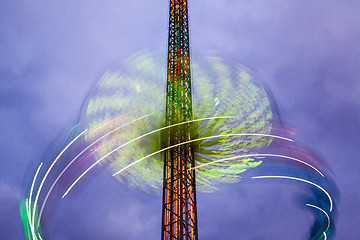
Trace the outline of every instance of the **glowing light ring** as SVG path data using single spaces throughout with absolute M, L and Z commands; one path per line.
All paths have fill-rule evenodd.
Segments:
M 252 72 L 248 69 L 240 65 L 232 66 L 225 65 L 221 58 L 210 56 L 206 56 L 193 61 L 192 70 L 194 82 L 193 87 L 194 118 L 199 119 L 228 115 L 235 116 L 234 118 L 200 123 L 194 134 L 199 134 L 199 137 L 213 135 L 246 132 L 269 134 L 272 126 L 272 113 L 270 103 L 265 90 L 255 79 Z M 164 111 L 166 69 L 160 69 L 162 55 L 152 52 L 144 51 L 129 58 L 119 69 L 107 71 L 100 80 L 98 85 L 84 105 L 81 121 L 90 130 L 110 118 L 115 114 L 123 113 L 125 121 L 150 111 L 160 117 L 135 129 L 131 132 L 119 134 L 114 137 L 114 141 L 111 146 L 97 153 L 96 159 L 100 159 L 110 151 L 125 142 L 131 140 L 145 132 L 160 128 L 162 124 Z M 242 139 L 237 143 L 224 138 L 215 146 L 208 148 L 209 142 L 201 143 L 198 149 L 202 152 L 195 152 L 195 162 L 204 163 L 218 156 L 229 156 L 237 154 L 254 152 L 259 148 L 268 146 L 273 139 L 260 138 Z M 240 181 L 240 173 L 248 169 L 258 166 L 261 162 L 250 158 L 246 164 L 238 163 L 239 167 L 234 168 L 225 163 L 214 168 L 197 171 L 197 190 L 210 192 L 218 189 L 214 186 L 219 183 L 232 183 Z M 161 190 L 162 164 L 162 159 L 152 158 L 147 161 L 147 167 L 140 165 L 121 177 L 116 177 L 120 181 L 127 181 L 130 185 L 142 188 L 143 191 Z M 134 160 L 157 150 L 140 144 L 136 143 L 113 155 L 106 160 L 111 171 L 116 172 L 129 164 Z M 103 132 L 112 128 L 108 127 Z M 217 151 L 209 151 L 213 148 Z

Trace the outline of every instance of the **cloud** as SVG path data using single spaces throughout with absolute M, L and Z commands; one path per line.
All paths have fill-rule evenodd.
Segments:
M 230 61 L 237 61 L 255 70 L 264 80 L 273 92 L 287 121 L 299 127 L 321 150 L 338 176 L 337 180 L 344 192 L 338 234 L 340 239 L 352 239 L 359 230 L 349 219 L 360 214 L 356 204 L 360 196 L 347 186 L 351 182 L 359 182 L 357 157 L 359 152 L 357 147 L 360 109 L 358 98 L 360 87 L 358 70 L 360 51 L 358 41 L 360 34 L 358 26 L 360 2 L 356 0 L 332 1 L 263 0 L 245 1 L 226 0 L 212 1 L 190 1 L 191 40 L 193 52 L 204 49 L 214 49 Z M 165 45 L 167 38 L 168 1 L 79 1 L 75 2 L 34 0 L 30 3 L 22 0 L 5 0 L 0 10 L 0 33 L 1 37 L 0 60 L 1 82 L 0 99 L 2 136 L 9 141 L 1 142 L 1 175 L 4 179 L 13 178 L 19 183 L 25 173 L 23 165 L 29 162 L 35 166 L 48 141 L 75 118 L 90 85 L 102 75 L 112 63 L 126 58 L 139 50 L 157 45 Z M 74 231 L 75 239 L 94 239 L 94 232 L 106 233 L 114 239 L 119 239 L 114 235 L 123 234 L 129 237 L 140 221 L 150 227 L 152 234 L 158 236 L 161 229 L 154 226 L 160 222 L 154 218 L 160 216 L 160 202 L 147 205 L 147 197 L 134 195 L 125 200 L 120 197 L 124 193 L 115 190 L 118 186 L 117 182 L 110 191 L 104 191 L 97 201 L 90 201 L 90 197 L 78 205 L 71 201 L 60 204 L 51 232 L 56 236 L 52 239 L 68 239 Z M 228 214 L 233 209 L 239 215 L 245 212 L 245 206 L 254 208 L 245 215 L 254 219 L 249 224 L 237 217 L 232 229 L 242 224 L 264 238 L 271 236 L 272 230 L 263 229 L 254 222 L 267 201 L 273 205 L 283 201 L 281 192 L 275 193 L 266 190 L 267 186 L 259 185 L 256 189 L 265 191 L 265 196 L 256 194 L 247 189 L 237 188 L 227 196 L 224 192 L 224 204 L 229 204 Z M 11 226 L 4 222 L 0 237 L 6 239 L 21 239 L 21 227 L 18 221 L 17 199 L 21 196 L 19 187 L 0 179 L 1 216 L 4 221 L 14 222 Z M 210 225 L 215 227 L 222 210 L 213 201 L 212 210 L 214 215 L 211 223 L 198 223 L 201 228 L 211 232 Z M 96 189 L 109 188 L 109 185 L 98 186 L 87 196 L 98 196 Z M 275 221 L 270 215 L 265 215 L 262 220 Z M 140 239 L 149 239 L 142 230 Z M 117 217 L 117 213 L 124 213 L 123 218 Z M 97 206 L 102 197 L 102 207 Z
M 0 201 L 8 200 L 6 201 L 15 200 L 19 200 L 20 198 L 20 189 L 16 186 L 14 186 L 3 180 L 0 180 Z

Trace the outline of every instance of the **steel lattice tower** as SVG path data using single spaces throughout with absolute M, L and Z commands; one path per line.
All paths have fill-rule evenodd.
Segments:
M 194 148 L 189 144 L 180 144 L 182 143 L 191 140 L 191 134 L 190 123 L 180 124 L 192 120 L 192 103 L 191 82 L 190 59 L 188 12 L 187 0 L 170 0 L 167 72 L 166 105 L 166 114 L 165 125 L 169 126 L 175 124 L 176 126 L 168 128 L 167 132 L 163 133 L 163 140 L 165 147 L 174 146 L 165 152 L 164 161 L 163 196 L 162 221 L 162 240 L 198 240 L 196 199 L 195 176 L 195 170 L 190 170 L 194 165 Z

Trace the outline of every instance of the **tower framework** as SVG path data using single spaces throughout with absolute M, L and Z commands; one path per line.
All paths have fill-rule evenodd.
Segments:
M 165 126 L 176 125 L 169 128 L 163 135 L 163 140 L 166 147 L 173 146 L 165 152 L 164 161 L 163 196 L 162 219 L 162 240 L 198 240 L 196 198 L 195 171 L 190 169 L 194 166 L 194 148 L 189 144 L 182 144 L 185 142 L 191 140 L 191 128 L 190 123 L 185 123 L 192 119 L 192 103 L 191 82 L 190 57 L 188 15 L 188 9 L 187 0 L 170 0 L 169 23 L 168 49 L 167 70 L 166 105 L 166 113 Z

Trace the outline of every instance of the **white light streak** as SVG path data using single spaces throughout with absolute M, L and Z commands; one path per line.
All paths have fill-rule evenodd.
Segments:
M 28 214 L 30 227 L 34 238 L 34 235 L 36 238 L 34 227 L 34 223 L 31 219 L 31 202 L 33 190 L 35 182 L 41 167 L 42 167 L 43 162 L 41 162 L 36 172 L 33 180 L 32 183 L 30 190 L 28 205 L 28 212 L 29 210 Z M 35 204 L 34 207 L 35 209 Z
M 30 202 L 30 212 L 31 210 L 31 202 L 33 190 L 36 179 L 40 169 L 43 163 L 44 162 L 41 162 L 36 172 L 33 180 L 32 183 L 30 190 L 29 200 Z
M 38 190 L 37 193 L 34 203 L 33 214 L 32 218 L 32 222 L 35 223 L 34 219 L 35 217 L 35 212 L 38 199 L 43 185 L 49 173 L 55 164 L 65 151 L 81 136 L 89 129 L 86 129 L 74 138 L 60 153 L 55 159 L 45 174 L 44 177 L 41 182 Z
M 323 232 L 324 238 L 324 240 L 328 239 L 327 238 L 327 236 L 325 232 Z
M 327 215 L 326 211 L 319 207 L 311 204 L 306 204 L 306 205 L 317 209 L 321 211 L 326 215 L 328 222 L 327 228 L 326 228 L 325 232 L 327 232 L 330 226 L 330 218 L 328 214 Z
M 188 170 L 196 169 L 202 167 L 220 162 L 232 160 L 239 158 L 254 157 L 277 157 L 284 158 L 296 161 L 308 166 L 316 171 L 323 177 L 325 176 L 316 168 L 310 164 L 306 162 L 299 159 L 284 155 L 270 154 L 250 154 L 246 155 L 242 155 L 226 158 L 221 159 L 217 160 L 194 167 Z
M 147 115 L 146 115 L 131 121 L 120 126 L 111 131 L 99 138 L 95 141 L 89 145 L 83 150 L 71 161 L 67 164 L 67 165 L 58 176 L 53 183 L 45 197 L 42 205 L 40 210 L 39 217 L 37 222 L 37 226 L 39 226 L 42 215 L 44 208 L 49 196 L 52 191 L 54 187 L 61 177 L 70 166 L 85 152 L 91 147 L 104 138 L 116 131 L 134 122 L 142 119 L 151 115 L 153 114 L 149 114 Z M 101 126 L 93 130 L 94 131 L 104 126 L 104 125 Z
M 28 218 L 30 228 L 31 232 L 31 234 L 33 237 L 33 239 L 36 239 L 35 230 L 34 232 L 33 226 L 31 221 L 31 217 L 29 207 L 29 202 L 27 198 L 26 198 L 25 202 L 26 210 Z
M 221 135 L 217 135 L 206 137 L 195 139 L 184 142 L 170 146 L 155 152 L 144 157 L 132 163 L 120 170 L 114 174 L 112 175 L 114 176 L 120 173 L 130 167 L 154 155 L 172 148 L 182 145 L 194 142 L 208 139 L 213 138 L 223 137 L 232 136 L 262 136 L 278 138 L 284 138 L 274 135 L 261 134 L 249 133 L 242 133 L 240 134 L 231 134 Z M 292 141 L 291 139 L 287 139 L 288 141 Z
M 145 115 L 136 119 L 131 121 L 124 124 L 119 127 L 116 128 L 108 133 L 104 135 L 100 138 L 97 141 L 116 131 L 130 124 L 142 119 L 150 116 L 154 114 L 148 114 L 146 115 Z M 90 131 L 89 134 L 92 132 L 96 131 L 100 129 L 116 119 L 120 117 L 121 116 L 117 117 L 113 119 L 112 119 L 98 127 L 97 128 Z
M 62 197 L 63 199 L 68 193 L 81 178 L 95 166 L 104 159 L 113 153 L 117 151 L 123 147 L 133 142 L 151 134 L 158 132 L 165 129 L 180 125 L 185 124 L 192 122 L 207 120 L 213 119 L 224 118 L 234 118 L 231 116 L 226 116 L 224 117 L 212 117 L 199 119 L 193 120 L 188 121 L 175 124 L 171 125 L 161 128 L 152 131 L 138 137 L 118 147 L 111 151 L 107 154 L 98 160 L 82 173 L 73 183 L 64 194 Z
M 105 122 L 105 123 L 98 127 L 90 131 L 89 132 L 88 134 L 92 134 L 91 133 L 97 131 L 107 125 L 119 118 L 123 116 L 120 114 L 118 114 L 118 115 L 111 119 Z M 153 115 L 154 114 L 149 114 L 145 115 L 126 124 L 125 125 L 127 125 L 143 118 Z M 112 131 L 115 131 L 120 128 L 124 126 L 124 125 L 123 125 L 119 127 L 115 130 Z
M 270 178 L 291 179 L 292 180 L 294 180 L 301 181 L 312 185 L 315 186 L 321 190 L 326 194 L 329 199 L 330 205 L 330 212 L 332 211 L 333 205 L 332 199 L 328 192 L 324 189 L 318 185 L 310 181 L 304 179 L 298 178 L 287 176 L 256 176 L 251 178 L 255 179 Z

